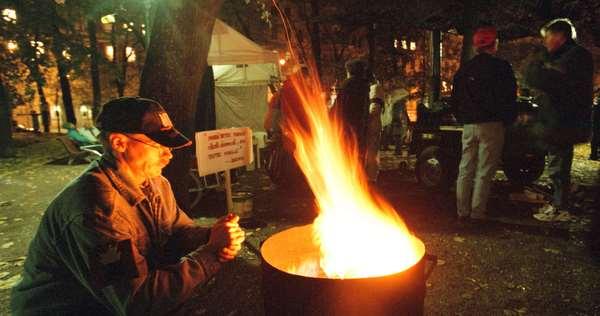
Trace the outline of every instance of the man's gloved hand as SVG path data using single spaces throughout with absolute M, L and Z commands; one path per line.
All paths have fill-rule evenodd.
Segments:
M 239 218 L 237 215 L 229 214 L 221 218 L 212 226 L 210 237 L 207 246 L 214 250 L 217 254 L 219 258 L 219 261 L 224 262 L 232 260 L 236 257 L 241 248 L 243 242 L 245 238 L 245 234 L 238 224 Z

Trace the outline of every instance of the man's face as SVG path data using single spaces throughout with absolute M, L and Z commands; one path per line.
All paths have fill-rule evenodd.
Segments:
M 545 33 L 544 40 L 544 45 L 548 51 L 549 52 L 551 53 L 557 50 L 564 44 L 566 40 L 565 35 L 561 33 L 553 32 L 549 31 Z
M 123 162 L 127 163 L 129 167 L 136 177 L 151 178 L 160 176 L 163 168 L 168 164 L 173 156 L 170 148 L 162 146 L 143 134 L 121 134 L 125 136 L 125 149 L 121 155 Z

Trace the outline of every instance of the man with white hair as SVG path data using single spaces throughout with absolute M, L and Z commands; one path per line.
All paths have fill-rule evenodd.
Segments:
M 547 170 L 553 185 L 553 198 L 551 203 L 542 207 L 534 217 L 539 220 L 544 221 L 569 220 L 568 203 L 568 195 L 570 188 L 570 175 L 573 156 L 574 144 L 588 142 L 591 131 L 591 112 L 593 93 L 593 59 L 591 53 L 575 42 L 576 35 L 574 27 L 568 19 L 558 19 L 552 21 L 544 26 L 541 32 L 543 37 L 546 50 L 534 57 L 525 69 L 524 76 L 525 82 L 537 96 L 537 102 L 540 106 L 537 125 L 535 131 L 548 151 L 548 161 Z

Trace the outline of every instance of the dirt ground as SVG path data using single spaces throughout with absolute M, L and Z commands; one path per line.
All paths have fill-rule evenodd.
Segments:
M 398 160 L 389 152 L 383 152 L 383 170 L 378 189 L 399 212 L 416 235 L 424 241 L 428 253 L 438 256 L 438 264 L 427 283 L 426 315 L 600 315 L 600 265 L 590 254 L 586 240 L 592 234 L 600 234 L 599 230 L 593 231 L 593 217 L 599 214 L 597 201 L 600 163 L 587 161 L 587 146 L 577 148 L 573 172 L 574 182 L 578 184 L 573 193 L 577 206 L 573 211 L 576 217 L 569 223 L 540 223 L 531 218 L 536 205 L 511 199 L 511 193 L 520 192 L 522 188 L 513 187 L 499 174 L 490 203 L 491 222 L 475 226 L 462 226 L 454 221 L 454 192 L 429 192 L 419 187 L 411 171 L 398 169 Z M 36 137 L 17 133 L 17 158 L 0 159 L 0 315 L 8 315 L 10 287 L 18 281 L 27 248 L 45 208 L 62 187 L 85 169 L 86 164 L 66 165 L 65 152 L 60 143 L 50 137 Z M 190 315 L 262 315 L 260 258 L 245 248 L 240 257 L 225 266 L 215 279 L 207 284 L 186 307 Z M 247 230 L 249 242 L 257 245 L 273 233 L 292 226 L 309 223 L 312 219 L 314 208 L 311 198 L 307 195 L 283 188 L 276 188 L 261 171 L 243 173 L 234 189 L 254 192 L 254 217 L 264 222 L 265 227 Z M 197 208 L 189 212 L 201 223 L 207 225 L 224 212 L 222 192 L 213 192 L 205 197 Z M 548 179 L 544 176 L 535 187 L 542 192 L 547 185 Z

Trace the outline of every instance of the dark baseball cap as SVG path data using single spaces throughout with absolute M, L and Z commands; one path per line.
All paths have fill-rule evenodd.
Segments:
M 167 113 L 161 105 L 156 101 L 150 99 L 138 97 L 121 97 L 111 100 L 103 105 L 101 111 L 96 119 L 96 127 L 102 131 L 109 132 L 132 133 L 139 133 L 144 134 L 156 142 L 166 147 L 175 149 L 188 146 L 192 144 L 190 140 L 177 130 L 174 127 Z

